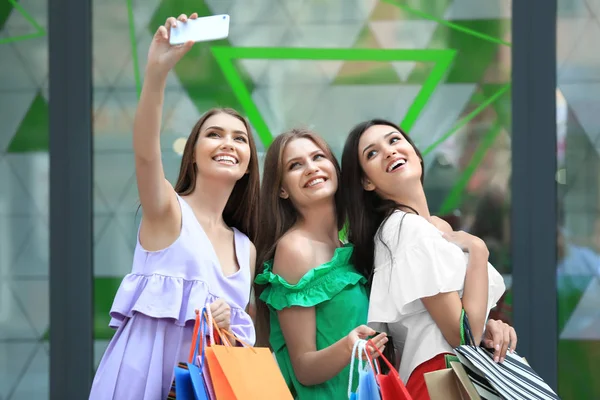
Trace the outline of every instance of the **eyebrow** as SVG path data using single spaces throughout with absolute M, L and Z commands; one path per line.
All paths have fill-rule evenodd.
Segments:
M 295 161 L 303 157 L 295 157 L 288 160 L 284 163 L 284 165 L 288 165 L 289 164 L 293 161 Z M 319 149 L 314 151 L 308 156 L 312 156 L 318 153 L 324 152 L 323 151 Z
M 398 133 L 397 131 L 392 131 L 384 135 L 384 139 L 390 136 L 390 135 Z M 368 145 L 364 148 L 362 153 L 364 154 L 365 152 L 366 151 L 373 146 L 374 146 L 374 143 Z
M 222 132 L 226 132 L 225 131 L 222 127 L 216 126 L 212 126 L 207 128 L 203 131 L 213 130 L 217 130 Z M 247 132 L 242 131 L 238 130 L 234 130 L 233 133 L 238 134 L 246 135 L 247 137 Z

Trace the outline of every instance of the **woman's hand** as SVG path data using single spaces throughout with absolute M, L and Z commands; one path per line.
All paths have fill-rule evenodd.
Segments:
M 515 329 L 509 325 L 499 320 L 495 320 L 489 319 L 486 325 L 483 341 L 483 345 L 488 348 L 494 349 L 494 362 L 503 362 L 505 358 L 508 348 L 512 354 L 515 350 L 517 345 L 517 335 Z
M 370 336 L 375 335 L 376 331 L 372 329 L 366 325 L 360 325 L 349 333 L 347 337 L 349 345 L 350 352 L 352 352 L 355 343 L 360 339 L 367 340 Z M 385 348 L 385 344 L 388 342 L 387 333 L 380 333 L 371 339 L 373 343 L 379 350 L 379 352 L 374 348 L 370 345 L 367 346 L 370 352 L 370 355 L 372 359 L 379 356 L 380 352 L 382 353 Z M 361 358 L 365 359 L 364 353 Z
M 463 251 L 471 253 L 476 251 L 489 255 L 488 248 L 483 240 L 475 236 L 463 231 L 453 231 L 451 232 L 447 232 L 443 234 L 443 237 L 450 242 L 455 244 L 460 247 Z
M 220 298 L 210 304 L 210 309 L 214 325 L 223 330 L 230 331 L 231 317 L 231 309 L 228 303 Z
M 169 17 L 166 21 L 164 25 L 158 28 L 153 38 L 148 52 L 147 73 L 152 78 L 165 78 L 168 73 L 176 64 L 191 48 L 194 43 L 193 41 L 189 41 L 183 45 L 173 46 L 169 43 L 170 33 L 171 27 L 175 27 L 180 23 L 186 22 L 188 18 L 185 14 L 181 14 L 176 20 L 174 17 Z M 188 19 L 195 19 L 199 16 L 194 12 Z

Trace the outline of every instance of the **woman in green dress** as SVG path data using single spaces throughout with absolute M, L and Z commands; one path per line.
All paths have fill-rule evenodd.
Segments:
M 358 339 L 373 336 L 377 333 L 365 325 L 368 309 L 368 296 L 365 286 L 366 280 L 351 264 L 352 247 L 339 242 L 339 233 L 343 220 L 342 200 L 337 189 L 340 176 L 339 165 L 326 142 L 313 132 L 296 129 L 278 136 L 268 149 L 265 160 L 261 193 L 261 225 L 256 243 L 258 268 L 255 281 L 257 346 L 271 346 L 281 370 L 295 398 L 311 400 L 323 399 L 332 400 L 348 398 L 349 365 L 353 346 Z M 385 334 L 378 334 L 372 339 L 382 352 L 388 339 Z

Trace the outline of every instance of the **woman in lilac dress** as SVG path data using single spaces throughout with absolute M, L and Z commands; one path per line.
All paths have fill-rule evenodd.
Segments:
M 102 359 L 93 383 L 90 399 L 164 400 L 168 396 L 175 365 L 188 357 L 196 309 L 209 305 L 216 324 L 221 328 L 229 330 L 243 341 L 254 343 L 255 335 L 251 317 L 246 313 L 256 256 L 254 246 L 250 240 L 254 238 L 258 219 L 259 172 L 255 145 L 247 121 L 232 109 L 216 109 L 208 111 L 194 126 L 185 147 L 178 179 L 174 189 L 166 179 L 162 165 L 159 133 L 166 80 L 169 71 L 193 45 L 169 46 L 169 28 L 187 20 L 183 14 L 177 20 L 171 17 L 157 31 L 150 46 L 144 83 L 135 119 L 133 140 L 138 188 L 143 214 L 134 255 L 132 272 L 125 277 L 116 295 L 111 311 L 110 326 L 117 329 Z

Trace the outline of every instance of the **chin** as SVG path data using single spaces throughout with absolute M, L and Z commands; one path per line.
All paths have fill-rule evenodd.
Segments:
M 209 168 L 204 168 L 202 175 L 215 179 L 237 181 L 244 176 L 244 172 L 239 167 L 221 168 L 212 166 Z
M 333 201 L 335 195 L 335 191 L 334 191 L 326 190 L 328 191 L 323 191 L 319 193 L 314 193 L 309 197 L 312 202 L 314 202 Z

